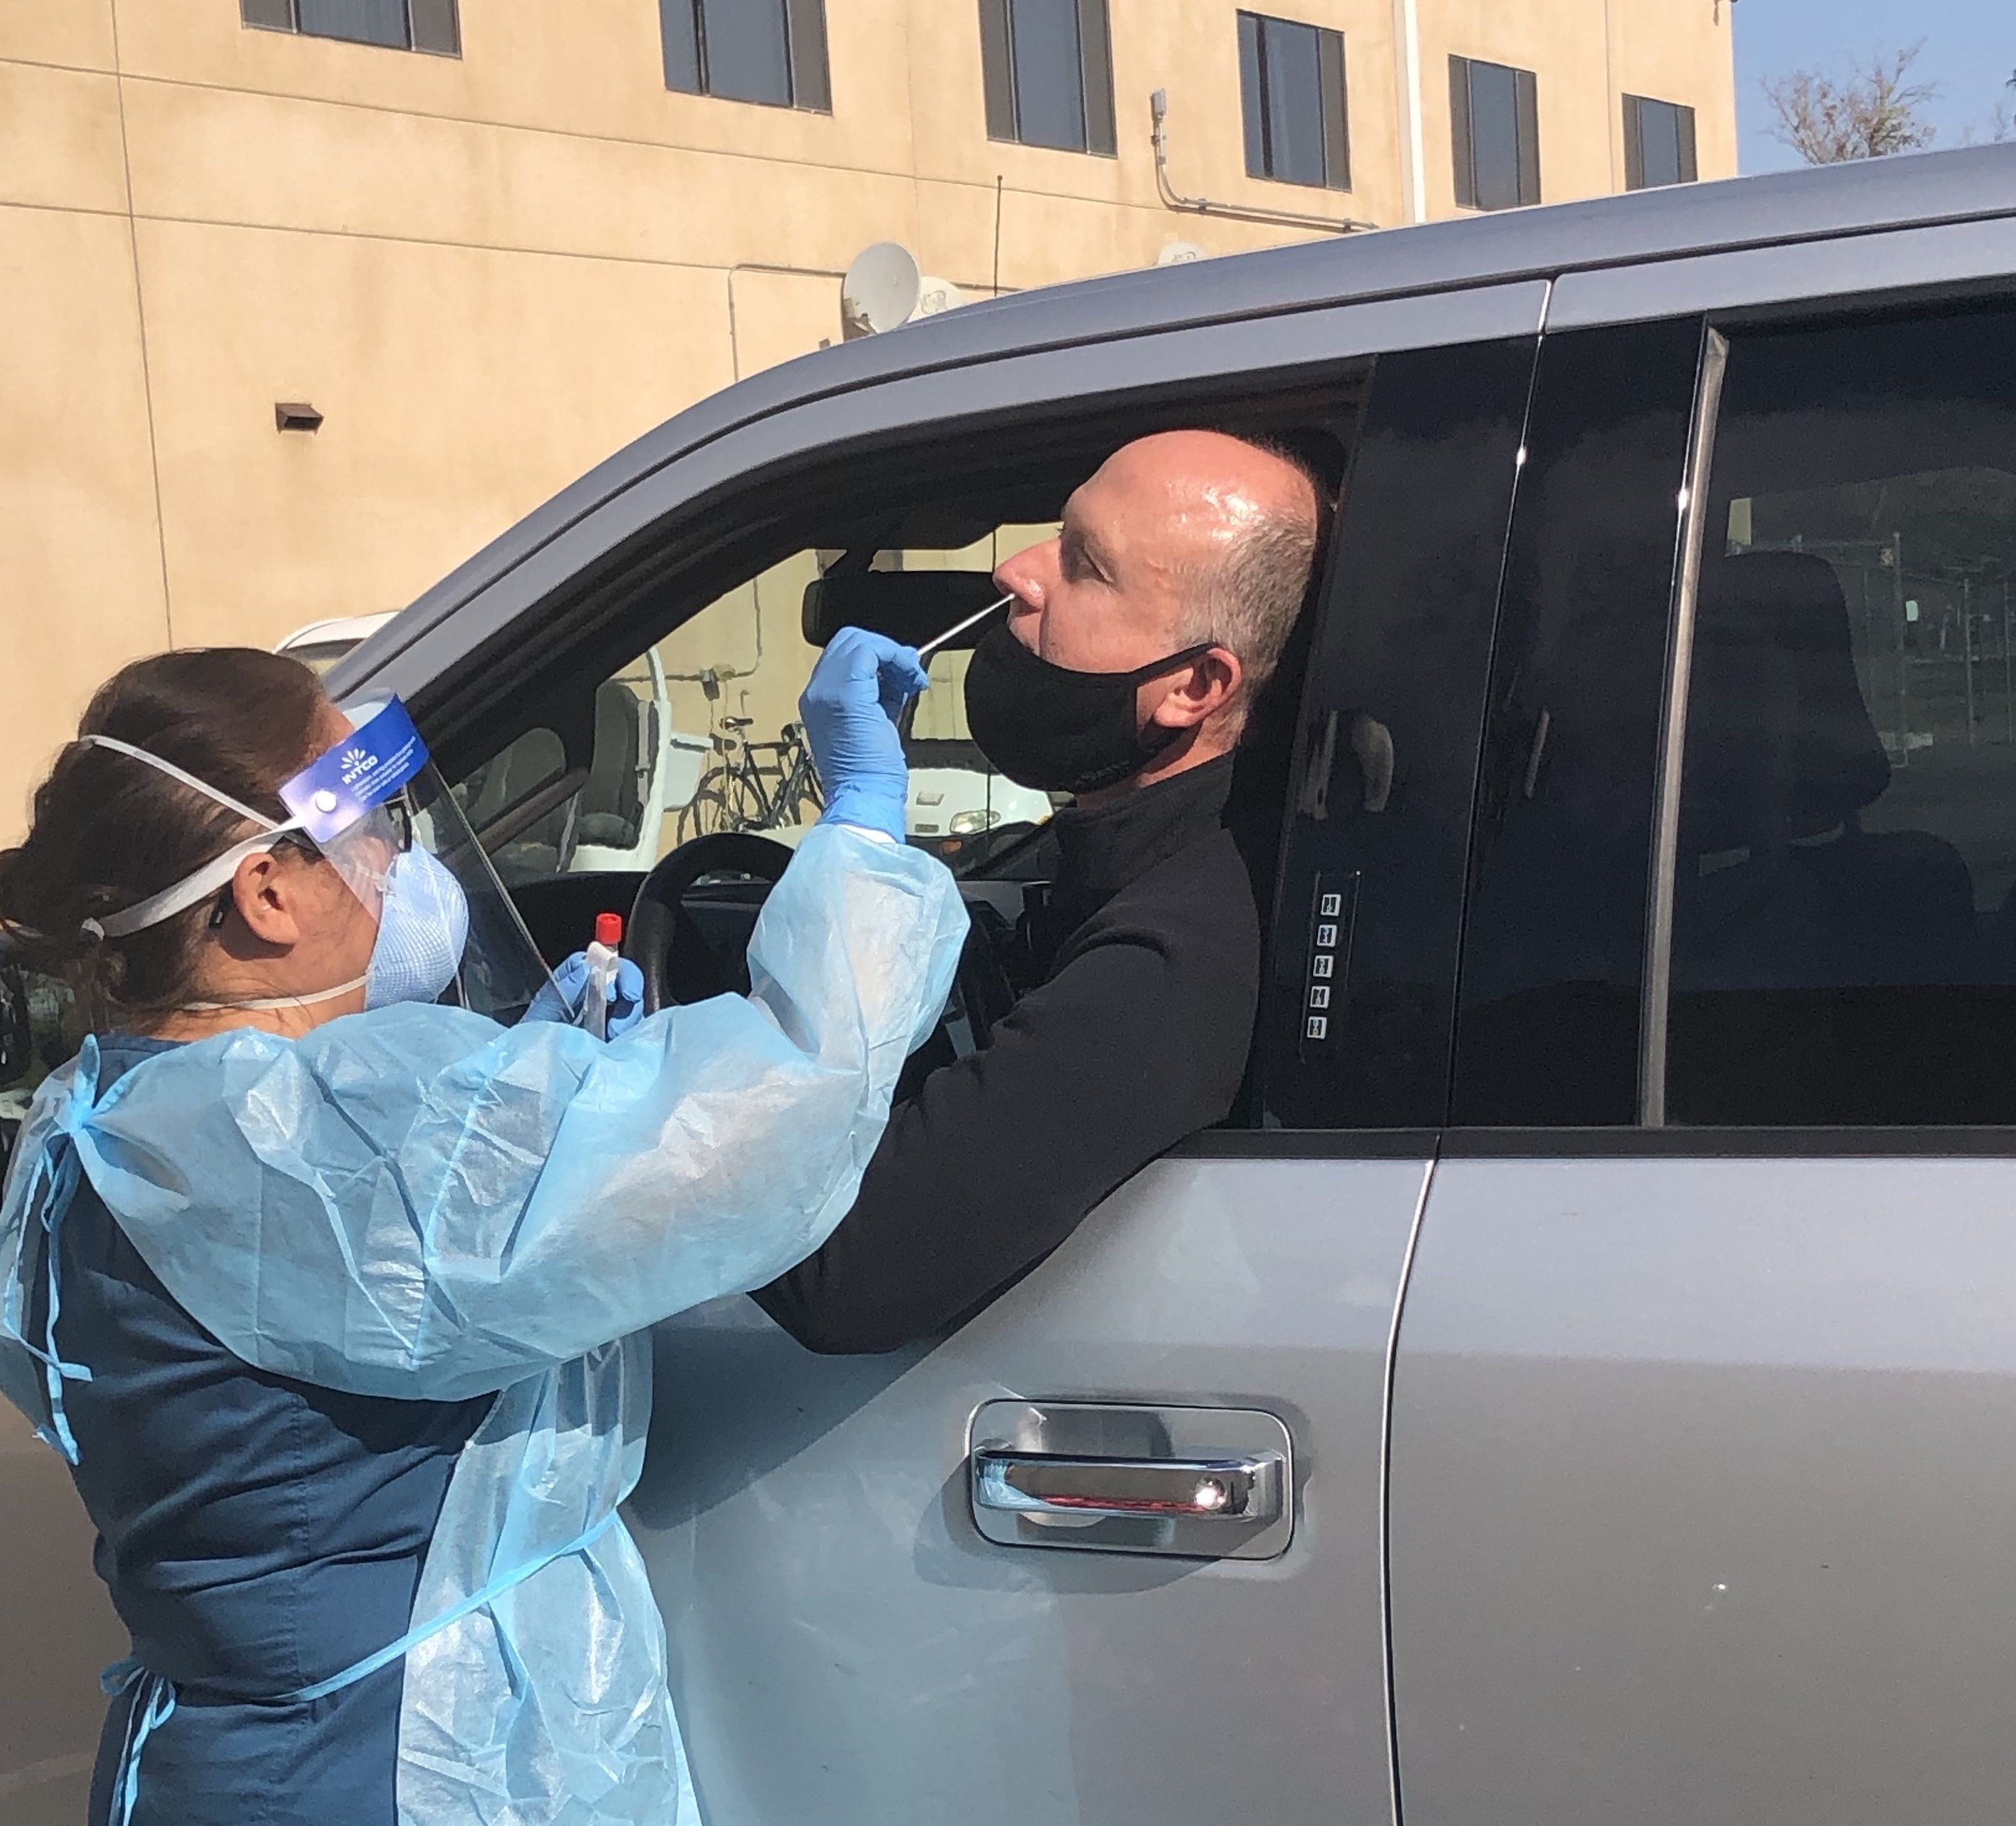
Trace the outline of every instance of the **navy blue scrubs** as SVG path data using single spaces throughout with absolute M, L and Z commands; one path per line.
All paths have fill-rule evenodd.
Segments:
M 397 1662 L 318 1702 L 282 1705 L 274 1698 L 330 1677 L 405 1633 L 423 1559 L 457 1456 L 489 1408 L 489 1397 L 453 1404 L 346 1396 L 251 1368 L 211 1337 L 173 1299 L 132 1247 L 88 1182 L 83 1180 L 58 1229 L 59 1349 L 93 1378 L 65 1384 L 65 1405 L 80 1457 L 73 1476 L 99 1535 L 95 1561 L 143 1666 L 175 1683 L 177 1708 L 145 1743 L 135 1826 L 394 1826 L 395 1760 L 403 1664 Z M 111 1702 L 94 1776 L 90 1821 L 103 1826 L 135 1696 Z M 102 1042 L 103 1086 L 173 1043 L 113 1037 Z

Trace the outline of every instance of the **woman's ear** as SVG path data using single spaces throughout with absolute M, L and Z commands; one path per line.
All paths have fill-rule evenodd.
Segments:
M 238 866 L 230 885 L 235 912 L 252 936 L 263 944 L 281 949 L 290 948 L 302 938 L 300 896 L 303 870 L 275 851 L 263 851 L 246 857 Z
M 1237 657 L 1226 648 L 1215 645 L 1175 676 L 1171 687 L 1150 715 L 1150 721 L 1165 728 L 1183 729 L 1202 724 L 1225 709 L 1237 696 L 1244 674 Z

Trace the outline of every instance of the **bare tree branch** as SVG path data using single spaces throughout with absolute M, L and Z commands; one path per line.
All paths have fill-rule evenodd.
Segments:
M 1762 85 L 1777 117 L 1773 135 L 1791 147 L 1809 164 L 1820 164 L 1885 156 L 1930 146 L 1937 131 L 1924 112 L 1940 92 L 1938 84 L 1909 80 L 1924 45 L 1921 41 L 1855 65 L 1845 81 L 1820 70 L 1806 69 Z
M 1989 143 L 2005 143 L 2016 137 L 2016 103 L 2001 99 L 1990 111 L 1985 130 L 1985 141 Z M 1960 145 L 1971 146 L 1982 142 L 1983 135 L 1971 123 L 1961 133 Z M 2016 74 L 2013 74 L 2003 85 L 2006 90 L 2016 92 Z

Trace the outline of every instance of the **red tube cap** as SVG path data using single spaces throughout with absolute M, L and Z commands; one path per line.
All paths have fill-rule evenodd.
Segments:
M 594 930 L 595 942 L 614 949 L 621 946 L 624 932 L 623 916 L 613 912 L 603 912 L 596 916 Z

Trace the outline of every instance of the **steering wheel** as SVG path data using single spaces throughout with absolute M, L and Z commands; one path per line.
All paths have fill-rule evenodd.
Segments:
M 794 853 L 787 845 L 750 831 L 704 834 L 677 847 L 654 866 L 641 885 L 632 905 L 622 949 L 643 973 L 646 1012 L 724 993 L 747 992 L 750 985 L 745 960 L 736 959 L 732 971 L 708 944 L 683 903 L 687 891 L 708 876 L 733 873 L 772 884 L 780 879 Z M 913 1057 L 897 1095 L 901 1099 L 925 1071 L 982 1046 L 993 1025 L 1012 1008 L 1016 996 L 1000 960 L 1000 949 L 1010 938 L 1001 920 L 985 906 L 977 906 L 937 1036 Z M 673 992 L 675 980 L 689 992 L 684 997 Z
M 794 852 L 783 843 L 751 832 L 716 832 L 701 835 L 678 846 L 654 866 L 639 887 L 626 927 L 623 953 L 638 964 L 644 981 L 643 1008 L 650 1014 L 684 1000 L 698 1000 L 749 988 L 746 963 L 729 973 L 682 905 L 688 891 L 708 876 L 733 873 L 772 884 L 780 879 Z M 685 998 L 673 992 L 675 979 L 688 988 Z

